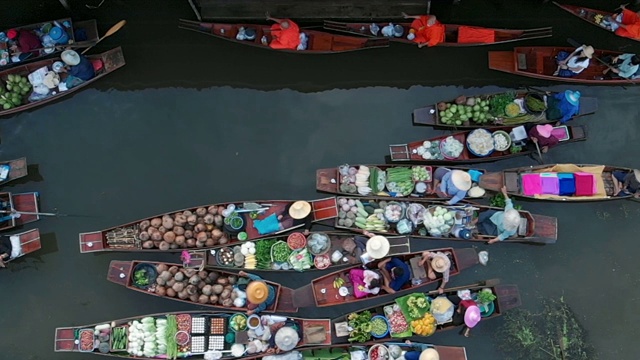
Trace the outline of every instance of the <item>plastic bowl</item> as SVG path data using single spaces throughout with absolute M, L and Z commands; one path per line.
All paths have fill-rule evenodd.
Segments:
M 387 327 L 386 331 L 382 334 L 376 334 L 372 332 L 371 331 L 371 335 L 375 338 L 382 338 L 388 335 L 390 330 L 390 325 L 388 321 L 384 316 L 380 315 L 376 315 L 371 318 L 371 322 L 372 321 L 379 318 L 380 319 L 381 319 L 385 322 Z
M 383 359 L 387 357 L 385 357 L 372 358 L 372 354 L 374 349 L 379 348 L 381 348 L 385 350 L 386 352 L 386 356 L 388 356 L 389 352 L 389 350 L 386 346 L 379 344 L 375 344 L 369 348 L 368 355 L 368 359 L 375 360 Z
M 185 331 L 178 331 L 175 335 L 176 343 L 181 346 L 188 344 L 190 340 L 190 334 Z M 183 338 L 187 340 L 181 341 L 179 339 L 179 338 Z
M 446 153 L 444 149 L 445 145 L 445 141 L 444 140 L 440 142 L 440 152 L 441 154 L 445 159 L 452 160 L 458 159 L 462 154 L 462 152 L 457 156 L 456 157 L 450 156 Z M 463 150 L 464 152 L 464 149 Z
M 494 131 L 492 134 L 492 136 L 494 140 L 494 145 L 495 151 L 507 151 L 511 146 L 512 140 L 509 134 L 506 132 L 502 130 L 497 130 L 499 131 Z M 496 145 L 495 141 L 495 137 L 497 134 L 501 134 L 505 136 L 507 140 L 507 144 L 506 148 L 498 148 Z
M 147 263 L 138 263 L 134 268 L 131 274 L 131 279 L 133 286 L 137 287 L 137 288 L 145 290 L 149 288 L 154 285 L 158 274 L 155 266 L 151 264 Z M 138 285 L 135 280 L 135 273 L 140 270 L 146 270 L 147 274 L 148 284 L 146 285 Z
M 392 205 L 399 205 L 401 208 L 401 214 L 399 219 L 397 220 L 390 220 L 386 215 L 386 206 L 384 210 L 385 210 L 385 213 L 383 213 L 385 219 L 390 223 L 396 223 L 405 218 L 406 213 L 405 212 L 406 209 L 398 202 L 393 201 L 389 201 L 387 204 L 387 206 Z
M 331 261 L 328 255 L 320 255 L 314 257 L 314 264 L 317 269 L 322 270 L 327 268 L 331 265 Z M 323 263 L 319 262 L 322 260 L 327 260 Z
M 470 146 L 469 143 L 468 138 L 474 133 L 480 131 L 488 133 L 490 135 L 492 135 L 488 130 L 484 129 L 476 129 L 469 133 L 467 137 L 466 146 L 468 151 L 475 156 L 480 157 L 485 157 L 491 155 L 495 150 L 495 148 L 485 154 L 479 154 L 473 151 Z
M 246 330 L 248 326 L 248 321 L 245 322 L 245 326 L 243 328 L 239 329 L 237 329 L 231 325 L 232 320 L 238 317 L 241 317 L 247 320 L 247 316 L 243 314 L 236 314 L 229 318 L 229 326 L 228 326 L 232 331 L 237 332 Z
M 287 237 L 287 243 L 290 249 L 296 251 L 294 250 L 299 250 L 304 248 L 306 246 L 307 242 L 306 238 L 304 234 L 299 232 L 294 232 Z M 294 242 L 299 239 L 303 241 L 298 245 L 297 246 Z

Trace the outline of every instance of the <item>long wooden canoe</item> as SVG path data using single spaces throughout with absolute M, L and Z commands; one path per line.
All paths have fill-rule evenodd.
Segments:
M 80 252 L 84 253 L 104 251 L 173 252 L 196 248 L 196 244 L 190 245 L 186 242 L 184 247 L 176 246 L 165 251 L 160 249 L 158 244 L 153 243 L 153 248 L 143 248 L 146 239 L 141 239 L 140 235 L 144 232 L 150 233 L 144 224 L 168 216 L 174 217 L 179 214 L 195 214 L 199 212 L 216 216 L 220 215 L 222 221 L 222 210 L 230 205 L 235 206 L 238 216 L 242 217 L 244 221 L 243 231 L 247 234 L 247 241 L 276 235 L 304 226 L 304 222 L 294 221 L 288 214 L 283 214 L 283 222 L 289 222 L 291 225 L 277 231 L 262 234 L 254 227 L 257 223 L 274 214 L 279 214 L 296 201 L 288 200 L 267 200 L 265 201 L 253 201 L 213 204 L 197 207 L 173 211 L 99 231 L 79 233 Z M 237 236 L 239 232 L 230 231 L 225 223 L 211 224 L 205 232 L 210 244 L 198 248 L 202 250 L 216 247 L 216 245 L 232 245 L 239 242 Z M 331 219 L 337 216 L 336 199 L 332 197 L 309 201 L 312 207 L 313 222 Z M 181 228 L 192 232 L 192 239 L 197 236 L 193 231 L 197 225 L 204 222 L 204 215 L 196 218 L 197 223 L 191 224 L 187 223 Z M 219 238 L 211 233 L 217 230 L 224 234 Z M 163 229 L 166 231 L 174 229 Z
M 232 251 L 240 244 L 234 246 L 220 245 L 214 249 L 210 250 L 194 250 L 190 251 L 190 262 L 184 266 L 200 269 L 226 269 L 243 270 L 248 272 L 256 270 L 262 271 L 277 272 L 311 271 L 320 270 L 312 263 L 310 268 L 301 270 L 295 269 L 288 263 L 284 270 L 280 264 L 276 263 L 270 259 L 264 262 L 257 258 L 257 267 L 253 269 L 247 268 L 245 264 L 237 266 L 233 263 L 229 264 L 223 263 L 219 261 L 218 252 L 225 247 Z M 321 234 L 327 235 L 330 239 L 331 243 L 329 248 L 325 253 L 329 258 L 336 251 L 343 253 L 338 262 L 332 262 L 327 269 L 332 269 L 341 268 L 346 266 L 362 264 L 362 260 L 358 257 L 348 253 L 343 249 L 343 245 L 346 240 L 354 238 L 354 233 L 350 232 L 326 232 Z M 390 249 L 389 256 L 403 254 L 411 252 L 410 241 L 408 237 L 399 236 L 395 237 L 389 237 Z M 263 242 L 270 244 L 276 241 L 287 241 L 288 235 L 283 235 L 266 239 L 246 241 L 242 243 L 250 242 L 256 244 Z M 312 232 L 307 236 L 307 240 L 312 237 L 319 232 Z M 295 236 L 305 236 L 300 232 L 294 232 Z M 306 251 L 309 251 L 309 246 L 307 246 Z M 316 258 L 312 254 L 311 257 Z
M 499 284 L 499 279 L 493 279 L 474 284 L 449 288 L 442 293 L 450 299 L 457 300 L 457 291 L 465 289 L 469 289 L 473 294 L 485 288 L 489 288 L 496 297 L 493 303 L 494 311 L 489 315 L 485 313 L 480 323 L 503 315 L 506 311 L 521 306 L 521 298 L 517 285 L 505 285 Z M 346 314 L 337 318 L 333 319 L 335 337 L 332 343 L 344 343 L 348 342 L 349 332 L 343 333 L 349 314 Z M 389 306 L 393 307 L 397 302 L 387 302 L 378 305 L 361 309 L 353 312 L 357 314 L 368 310 L 372 316 L 379 315 L 386 317 L 385 311 L 385 307 Z M 451 320 L 445 323 L 437 324 L 435 333 L 463 327 L 462 325 L 456 326 Z M 438 296 L 438 290 L 423 293 L 424 295 L 432 299 Z M 387 341 L 395 339 L 400 340 L 398 337 L 393 338 L 388 335 L 376 341 Z M 414 334 L 410 336 L 420 337 L 425 340 L 426 337 Z
M 351 345 L 341 344 L 336 344 L 325 347 L 312 347 L 300 349 L 304 359 L 337 359 L 346 358 L 351 351 L 362 350 L 368 353 L 369 349 L 374 345 L 384 345 L 388 347 L 392 345 L 396 345 L 401 347 L 402 351 L 423 351 L 429 348 L 435 349 L 439 356 L 439 360 L 467 360 L 466 349 L 462 347 L 443 346 L 427 344 L 412 341 L 410 344 L 395 341 L 391 342 L 385 342 L 373 341 L 375 342 L 361 343 Z M 346 357 L 341 357 L 343 355 Z
M 41 245 L 40 234 L 38 229 L 32 229 L 27 231 L 26 231 L 12 235 L 10 237 L 12 241 L 12 246 L 14 238 L 20 245 L 20 254 L 17 256 L 4 262 L 6 263 L 12 261 L 23 256 L 34 252 L 41 249 Z
M 472 163 L 491 162 L 520 156 L 529 155 L 537 151 L 532 147 L 523 147 L 519 152 L 513 152 L 509 149 L 505 151 L 494 151 L 489 156 L 479 157 L 472 154 L 468 149 L 466 145 L 466 138 L 472 130 L 443 135 L 428 139 L 413 142 L 406 144 L 397 144 L 389 146 L 391 161 L 407 161 L 424 163 L 428 164 L 439 163 Z M 418 149 L 422 146 L 425 141 L 443 141 L 450 135 L 465 145 L 465 147 L 459 157 L 455 159 L 433 160 L 432 159 L 426 160 L 418 154 Z M 587 130 L 585 125 L 578 126 L 560 126 L 553 129 L 567 136 L 564 140 L 560 141 L 559 145 L 587 140 Z M 492 127 L 490 131 L 501 130 L 510 133 L 514 126 L 507 127 Z
M 435 46 L 444 47 L 464 47 L 490 45 L 542 38 L 548 37 L 552 37 L 552 28 L 548 27 L 533 29 L 518 30 L 491 28 L 453 24 L 445 24 L 445 41 Z M 371 32 L 370 27 L 373 23 L 357 23 L 330 21 L 324 20 L 324 29 L 328 30 L 341 32 L 353 35 L 369 37 L 378 37 Z M 460 28 L 473 31 L 474 30 L 491 31 L 495 34 L 492 42 L 459 42 L 459 36 Z M 413 41 L 406 38 L 411 28 L 411 22 L 393 23 L 401 26 L 405 29 L 403 37 L 390 37 L 389 41 L 415 45 L 417 44 Z M 389 23 L 375 23 L 381 29 Z
M 9 171 L 8 176 L 5 180 L 0 182 L 0 185 L 4 185 L 12 181 L 17 179 L 22 178 L 28 175 L 27 162 L 26 156 L 21 158 L 7 161 L 0 162 L 0 165 L 6 165 L 10 167 Z
M 596 60 L 595 58 L 591 59 L 589 67 L 576 76 L 570 78 L 555 76 L 553 74 L 557 67 L 555 56 L 561 51 L 566 51 L 570 53 L 576 48 L 566 47 L 517 47 L 510 51 L 489 51 L 489 68 L 495 70 L 521 76 L 554 81 L 587 84 L 612 85 L 627 85 L 631 83 L 639 83 L 640 79 L 601 79 L 602 73 L 607 67 Z M 608 56 L 619 56 L 621 52 L 595 49 L 594 57 L 602 58 Z
M 170 316 L 174 316 L 181 321 L 172 331 L 186 331 L 190 336 L 186 345 L 176 350 L 181 354 L 178 358 L 193 358 L 202 359 L 202 353 L 200 349 L 194 348 L 194 341 L 203 342 L 205 351 L 209 349 L 223 351 L 229 351 L 233 344 L 241 344 L 246 345 L 248 341 L 247 330 L 235 332 L 236 336 L 232 342 L 223 340 L 226 334 L 233 332 L 229 322 L 236 312 L 206 311 L 200 311 L 187 311 L 159 313 L 132 317 L 99 323 L 77 326 L 56 328 L 54 352 L 78 352 L 122 358 L 151 359 L 156 359 L 160 357 L 135 356 L 128 353 L 128 348 L 120 351 L 121 347 L 114 349 L 112 340 L 109 340 L 110 346 L 109 352 L 103 354 L 97 347 L 90 351 L 91 345 L 81 349 L 81 338 L 83 331 L 99 332 L 105 328 L 112 335 L 119 328 L 124 328 L 127 338 L 130 333 L 130 328 L 135 322 L 139 323 L 145 318 L 153 318 L 154 323 L 160 320 L 165 320 Z M 263 315 L 261 320 L 265 323 L 270 322 L 277 326 L 284 322 L 294 323 L 300 327 L 303 335 L 294 349 L 299 351 L 305 349 L 324 349 L 331 345 L 332 333 L 331 321 L 327 319 L 310 319 L 269 315 Z M 229 352 L 223 354 L 222 359 L 258 359 L 265 356 L 266 352 L 260 352 L 253 354 L 246 354 L 241 357 L 235 357 Z M 196 328 L 195 323 L 204 321 L 204 327 Z M 94 340 L 100 342 L 99 337 L 95 335 Z M 276 328 L 274 326 L 272 336 L 275 336 Z M 158 354 L 162 357 L 167 354 Z
M 49 24 L 53 25 L 54 21 L 60 24 L 66 23 L 70 25 L 69 27 L 62 26 L 62 29 L 66 31 L 69 41 L 67 44 L 59 45 L 45 52 L 45 47 L 41 45 L 40 47 L 32 50 L 38 50 L 38 54 L 32 56 L 25 60 L 18 62 L 11 62 L 11 55 L 6 59 L 8 63 L 4 65 L 0 65 L 0 70 L 7 69 L 19 65 L 35 61 L 61 53 L 67 47 L 80 48 L 90 46 L 98 42 L 99 37 L 96 20 L 77 21 L 75 22 L 70 18 L 65 18 L 26 25 L 12 28 L 18 30 L 39 31 L 44 25 Z M 76 38 L 76 31 L 81 29 L 85 32 L 87 39 L 79 42 Z M 0 53 L 7 50 L 0 48 Z M 9 29 L 2 31 L 6 34 Z
M 385 38 L 368 39 L 351 36 L 337 35 L 315 30 L 302 29 L 300 30 L 308 36 L 308 44 L 306 50 L 273 49 L 268 45 L 262 44 L 261 39 L 265 35 L 270 43 L 271 39 L 271 27 L 266 25 L 252 24 L 234 24 L 212 23 L 200 22 L 180 19 L 179 28 L 199 32 L 236 43 L 265 49 L 298 54 L 326 54 L 341 53 L 362 50 L 389 47 L 389 40 Z M 238 32 L 241 27 L 248 28 L 256 30 L 256 36 L 255 40 L 249 41 L 235 39 Z
M 485 174 L 480 179 L 480 186 L 488 190 L 499 192 L 502 186 L 507 186 L 508 195 L 539 200 L 551 201 L 574 202 L 599 201 L 623 199 L 632 197 L 634 195 L 615 196 L 612 177 L 612 171 L 619 171 L 630 172 L 634 169 L 622 167 L 604 165 L 582 164 L 544 164 L 546 165 L 530 166 L 508 169 L 498 172 Z M 532 173 L 560 173 L 558 172 L 566 173 L 585 172 L 590 173 L 595 175 L 597 190 L 596 194 L 592 196 L 571 196 L 549 195 L 542 194 L 536 195 L 525 195 L 522 180 L 522 175 Z
M 553 3 L 560 8 L 599 28 L 615 34 L 606 24 L 601 21 L 608 17 L 613 17 L 616 15 L 615 13 L 601 10 L 598 10 L 586 7 L 570 5 L 566 5 L 560 4 L 554 1 Z M 622 37 L 632 40 L 636 41 L 640 41 L 640 39 L 629 38 L 627 37 Z
M 101 64 L 102 68 L 97 72 L 95 77 L 75 87 L 40 100 L 32 102 L 25 101 L 23 104 L 7 110 L 0 110 L 0 116 L 8 115 L 31 109 L 57 100 L 61 98 L 72 94 L 88 86 L 118 69 L 124 66 L 125 62 L 122 50 L 119 46 L 104 53 L 93 55 L 89 55 L 87 58 L 95 64 Z M 46 66 L 50 69 L 53 63 L 60 60 L 60 57 L 48 59 L 22 65 L 0 72 L 0 79 L 6 81 L 9 74 L 17 74 L 25 77 L 34 71 Z
M 521 222 L 516 236 L 507 239 L 502 242 L 511 243 L 552 244 L 557 241 L 557 229 L 558 223 L 557 218 L 542 215 L 532 214 L 527 211 L 519 210 L 521 218 Z M 437 240 L 448 240 L 481 242 L 485 242 L 493 236 L 479 234 L 476 238 L 465 240 L 447 236 L 441 236 L 437 237 L 429 235 L 423 225 L 415 226 L 410 234 L 399 234 L 397 230 L 396 225 L 385 220 L 385 231 L 369 230 L 370 232 L 388 236 L 397 235 L 405 235 L 414 238 Z M 411 200 L 380 197 L 351 198 L 342 196 L 338 198 L 358 200 L 361 202 L 368 213 L 373 209 L 380 208 L 384 208 L 387 202 L 394 201 L 399 203 L 406 208 L 410 204 L 414 203 L 419 204 L 427 208 L 437 206 L 444 206 L 442 203 L 419 199 L 411 199 Z M 462 210 L 464 206 L 472 206 L 476 212 L 480 213 L 484 211 L 493 210 L 500 211 L 504 209 L 484 205 L 460 203 L 448 208 Z M 346 229 L 357 232 L 362 232 L 362 229 L 355 225 L 349 226 L 340 223 L 341 217 L 339 216 L 336 220 L 334 227 L 341 229 Z
M 2 211 L 9 211 L 13 209 L 19 212 L 35 213 L 39 213 L 39 194 L 36 192 L 31 192 L 15 194 L 8 192 L 0 192 L 0 202 L 7 206 Z M 34 214 L 20 214 L 20 216 L 13 216 L 6 220 L 0 223 L 0 231 L 8 230 L 29 223 L 39 220 L 41 216 Z M 0 213 L 0 218 L 9 217 L 10 214 L 6 213 Z
M 355 193 L 344 191 L 346 189 L 341 189 L 342 182 L 348 180 L 340 174 L 339 168 L 326 168 L 316 170 L 316 189 L 319 191 L 342 195 L 353 196 L 363 196 L 356 191 Z M 432 192 L 433 176 L 437 168 L 444 166 L 430 166 L 430 176 L 428 181 L 424 181 L 429 187 L 428 193 L 418 194 L 414 188 L 412 193 L 406 195 L 398 193 L 394 193 L 385 185 L 384 191 L 373 191 L 366 196 L 391 196 L 395 198 L 416 198 L 416 197 L 428 199 L 434 201 L 447 201 L 447 198 L 439 198 L 436 194 Z M 376 168 L 385 172 L 392 168 L 396 169 L 401 168 L 412 169 L 412 166 L 374 164 L 370 165 L 342 165 L 344 166 L 353 167 L 358 170 L 361 166 L 365 166 L 370 169 Z M 446 166 L 449 169 L 470 170 L 472 168 L 456 166 Z M 483 173 L 487 172 L 483 169 L 477 169 L 473 170 Z M 368 180 L 371 181 L 371 174 Z M 433 163 L 438 163 L 438 161 L 433 161 Z M 349 182 L 354 186 L 353 182 Z
M 184 285 L 193 275 L 204 277 L 210 276 L 216 279 L 209 278 L 206 283 L 211 285 L 220 284 L 226 286 L 226 289 L 231 289 L 228 278 L 231 277 L 240 278 L 236 273 L 218 270 L 213 271 L 189 269 L 185 268 L 182 264 L 176 264 L 157 262 L 150 262 L 139 260 L 133 261 L 112 261 L 109 266 L 107 279 L 112 282 L 124 286 L 128 289 L 142 293 L 163 298 L 211 308 L 223 309 L 227 311 L 238 311 L 247 312 L 247 307 L 239 308 L 232 305 L 222 305 L 222 295 L 216 301 L 204 303 L 199 302 L 197 298 L 195 302 L 190 297 L 184 298 L 180 298 L 177 293 L 174 298 L 167 293 L 162 295 L 162 289 L 167 290 L 167 287 L 160 285 L 156 282 L 150 283 L 148 288 L 140 288 L 134 283 L 135 269 L 139 264 L 147 264 L 159 269 L 163 266 L 176 269 L 184 274 Z M 269 313 L 278 312 L 297 312 L 297 307 L 294 303 L 294 290 L 283 286 L 277 283 L 265 280 L 265 282 L 273 287 L 276 291 L 276 298 L 273 304 L 263 312 Z M 196 289 L 196 295 L 202 295 L 201 289 Z M 223 278 L 227 279 L 226 284 L 219 281 Z
M 509 124 L 509 120 L 500 118 L 496 119 L 493 123 L 481 124 L 477 124 L 473 122 L 465 122 L 460 125 L 444 124 L 440 118 L 437 104 L 431 105 L 413 110 L 413 124 L 418 125 L 424 125 L 455 130 L 464 129 L 468 129 L 483 128 L 492 130 L 505 126 L 515 124 Z M 574 118 L 595 113 L 598 109 L 598 102 L 597 98 L 591 97 L 580 97 L 579 112 Z M 543 112 L 540 116 L 534 117 L 528 123 L 542 124 L 555 122 L 557 120 L 548 120 Z M 517 99 L 523 99 L 529 93 L 534 93 L 539 94 L 539 92 L 519 91 L 511 91 Z M 487 100 L 494 96 L 503 94 L 505 93 L 474 96 L 483 100 Z M 455 99 L 442 103 L 454 103 Z M 554 95 L 558 92 L 553 92 L 550 94 Z
M 409 266 L 411 274 L 411 279 L 403 288 L 394 294 L 388 294 L 382 290 L 376 295 L 360 298 L 354 297 L 354 284 L 350 281 L 349 272 L 353 269 L 362 269 L 362 265 L 354 265 L 312 280 L 310 284 L 295 291 L 296 298 L 307 299 L 306 306 L 327 307 L 345 304 L 350 304 L 373 299 L 389 299 L 440 282 L 441 278 L 430 280 L 427 276 L 427 267 L 418 265 L 421 259 L 422 251 L 408 254 L 393 256 L 405 262 Z M 479 263 L 478 255 L 475 249 L 471 248 L 458 249 L 448 248 L 441 248 L 437 249 L 430 249 L 431 252 L 444 252 L 451 260 L 450 276 L 458 275 L 461 271 L 469 268 Z M 343 283 L 341 287 L 347 288 L 349 293 L 345 296 L 341 296 L 334 283 L 338 279 L 342 279 Z M 364 266 L 370 269 L 377 269 L 378 260 Z M 296 303 L 302 308 L 301 302 Z

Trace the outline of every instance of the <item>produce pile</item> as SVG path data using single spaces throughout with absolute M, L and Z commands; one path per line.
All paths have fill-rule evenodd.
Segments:
M 411 322 L 411 327 L 413 332 L 418 335 L 423 336 L 429 336 L 436 332 L 436 321 L 434 317 L 430 313 L 426 313 L 421 319 L 418 319 Z
M 292 252 L 292 251 L 285 241 L 278 241 L 273 245 L 271 250 L 272 254 L 272 262 L 287 263 L 288 259 Z
M 386 170 L 387 176 L 386 180 L 387 182 L 386 186 L 389 191 L 392 192 L 401 194 L 405 196 L 411 194 L 414 188 L 414 183 L 412 179 L 413 175 L 411 168 L 407 167 L 393 167 Z
M 459 157 L 464 149 L 464 145 L 459 141 L 452 136 L 448 136 L 441 144 L 441 151 L 444 157 L 450 158 L 454 159 Z
M 392 305 L 384 307 L 384 313 L 390 324 L 390 333 L 392 337 L 397 336 L 403 336 L 401 335 L 411 336 L 410 331 L 410 327 L 397 304 Z
M 428 209 L 424 214 L 424 225 L 431 236 L 439 237 L 448 235 L 455 222 L 456 214 L 456 210 L 450 210 L 446 207 L 437 206 L 437 207 Z
M 129 326 L 128 347 L 128 353 L 137 356 L 153 357 L 160 355 L 167 354 L 168 347 L 166 333 L 167 323 L 167 319 L 155 319 L 151 317 L 146 317 L 138 321 L 132 321 Z M 172 347 L 174 346 L 172 342 Z
M 425 313 L 428 313 L 429 309 L 429 303 L 425 295 L 421 293 L 415 293 L 396 299 L 396 304 L 399 305 L 402 312 L 406 319 L 412 321 L 423 317 Z
M 373 329 L 371 321 L 372 316 L 371 312 L 367 310 L 359 313 L 351 313 L 347 318 L 349 327 L 353 329 L 350 333 L 349 342 L 366 342 L 372 338 L 371 332 Z
M 490 102 L 479 97 L 476 98 L 472 97 L 467 98 L 463 96 L 456 99 L 453 103 L 446 103 L 442 102 L 437 105 L 439 113 L 439 119 L 443 124 L 460 126 L 471 121 L 477 124 L 491 123 L 495 120 L 490 111 Z
M 369 206 L 365 207 L 360 200 L 352 199 L 338 198 L 338 203 L 340 207 L 338 218 L 338 225 L 348 227 L 356 227 L 367 230 L 384 231 L 386 230 L 386 221 L 383 214 L 385 210 L 374 202 L 370 202 Z M 383 203 L 386 207 L 386 202 Z
M 431 169 L 424 166 L 414 166 L 410 169 L 412 169 L 412 178 L 414 181 L 429 182 L 431 181 Z
M 0 82 L 0 104 L 5 111 L 19 106 L 23 104 L 25 99 L 30 92 L 32 87 L 27 78 L 17 74 L 9 74 L 7 78 L 5 87 L 2 87 Z
M 372 336 L 379 338 L 383 336 L 388 332 L 389 328 L 389 326 L 387 322 L 384 317 L 380 316 L 374 316 L 371 320 L 371 325 L 372 329 L 371 332 Z
M 424 159 L 427 160 L 433 159 L 434 160 L 443 160 L 444 158 L 441 152 L 440 147 L 440 140 L 435 140 L 433 141 L 425 141 L 419 146 L 415 149 L 411 151 Z
M 346 193 L 365 195 L 369 195 L 373 191 L 377 191 L 380 176 L 378 172 L 373 172 L 366 166 L 362 165 L 357 169 L 354 167 L 350 167 L 347 165 L 343 165 L 339 167 L 340 179 L 340 191 Z M 370 183 L 370 179 L 375 179 L 371 185 Z M 384 188 L 384 179 L 382 182 Z
M 470 151 L 479 156 L 485 156 L 491 153 L 494 149 L 494 140 L 491 133 L 484 129 L 476 129 L 470 133 L 467 137 L 467 145 Z
M 497 151 L 504 151 L 508 150 L 511 144 L 511 141 L 507 134 L 506 134 L 502 132 L 494 132 L 492 135 L 494 143 L 494 146 Z

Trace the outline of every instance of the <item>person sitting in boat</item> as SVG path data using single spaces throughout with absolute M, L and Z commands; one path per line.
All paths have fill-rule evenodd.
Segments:
M 442 167 L 436 169 L 434 176 L 434 188 L 438 196 L 442 198 L 452 198 L 445 203 L 448 205 L 453 205 L 464 199 L 472 184 L 471 177 L 468 172 L 460 170 L 452 170 Z
M 633 39 L 640 40 L 640 17 L 639 13 L 634 12 L 628 9 L 627 9 L 625 5 L 622 5 L 618 8 L 622 9 L 622 12 L 613 16 L 611 19 L 607 19 L 611 24 L 611 30 L 615 32 L 616 35 Z
M 548 120 L 557 120 L 556 126 L 564 124 L 575 116 L 579 114 L 579 100 L 582 94 L 578 91 L 565 90 L 567 91 L 557 93 L 550 97 L 551 93 L 547 93 L 547 105 L 546 116 Z
M 9 237 L 3 236 L 4 237 L 0 237 L 0 267 L 5 268 L 6 266 L 5 261 L 11 260 L 12 256 L 13 249 L 11 241 Z
M 259 276 L 241 271 L 238 274 L 243 278 L 238 279 L 236 285 L 238 289 L 246 292 L 247 299 L 249 303 L 247 307 L 248 309 L 246 313 L 248 316 L 255 313 L 258 314 L 273 305 L 276 299 L 276 291 L 273 286 L 269 285 Z
M 253 220 L 253 226 L 260 235 L 266 235 L 293 228 L 300 225 L 304 225 L 304 235 L 308 235 L 312 226 L 313 216 L 311 213 L 311 204 L 305 201 L 295 201 L 297 202 L 290 203 L 280 212 L 274 213 L 261 220 Z
M 480 322 L 481 318 L 481 312 L 475 301 L 468 298 L 463 300 L 459 300 L 456 311 L 454 313 L 452 320 L 452 325 L 457 326 L 464 325 L 460 333 L 467 337 L 470 335 L 470 330 L 476 326 Z
M 42 48 L 42 44 L 39 38 L 33 32 L 23 29 L 20 30 L 12 29 L 7 31 L 7 38 L 15 43 L 10 48 L 14 55 L 12 59 L 13 62 L 23 61 L 33 56 L 37 56 L 39 53 L 39 49 Z
M 370 295 L 376 295 L 379 293 L 381 286 L 381 278 L 380 274 L 374 271 L 366 269 L 351 269 L 349 272 L 349 277 L 353 286 L 354 296 L 357 298 L 362 298 L 366 297 Z
M 483 235 L 490 235 L 495 237 L 489 240 L 487 244 L 492 244 L 506 239 L 512 236 L 516 235 L 520 222 L 520 215 L 518 211 L 514 209 L 512 200 L 508 196 L 506 187 L 504 185 L 501 190 L 501 191 L 505 199 L 505 207 L 503 211 L 489 210 L 481 212 L 478 218 L 474 219 L 471 223 L 476 225 L 478 232 Z
M 586 69 L 589 65 L 594 53 L 594 48 L 588 45 L 584 45 L 579 47 L 571 53 L 565 51 L 561 51 L 557 54 L 556 59 L 558 67 L 553 74 L 554 76 L 565 77 L 572 77 L 576 76 Z
M 421 345 L 423 349 L 417 350 L 412 350 L 408 351 L 403 354 L 403 358 L 406 360 L 439 360 L 440 358 L 439 353 L 433 348 L 426 348 L 426 345 Z M 410 342 L 407 343 L 410 344 Z
M 430 280 L 434 280 L 438 277 L 442 277 L 442 281 L 438 289 L 438 294 L 443 294 L 445 286 L 449 280 L 451 264 L 449 257 L 444 252 L 437 252 L 423 251 L 419 266 L 426 266 L 427 270 L 427 275 Z
M 358 235 L 353 237 L 354 238 L 345 239 L 342 244 L 342 248 L 347 254 L 346 256 L 351 258 L 350 263 L 357 259 L 362 259 L 363 254 L 366 254 L 366 247 L 368 240 L 376 235 L 366 230 L 363 230 L 363 236 Z
M 410 280 L 410 270 L 407 264 L 399 258 L 395 257 L 391 257 L 381 261 L 378 265 L 383 277 L 383 285 L 380 287 L 389 294 L 393 294 L 396 292 L 401 290 Z
M 612 178 L 614 186 L 614 192 L 615 196 L 625 196 L 632 195 L 636 198 L 640 198 L 640 170 L 635 169 L 631 171 L 625 171 L 617 170 L 612 172 Z
M 417 43 L 419 48 L 426 46 L 432 47 L 445 41 L 445 26 L 439 22 L 434 15 L 420 15 L 410 16 L 403 12 L 402 15 L 405 19 L 414 19 L 411 24 L 411 28 L 407 39 L 411 40 L 416 43 Z
M 552 134 L 553 126 L 549 124 L 543 125 L 538 125 L 531 127 L 528 133 L 529 138 L 533 143 L 537 143 L 542 153 L 546 153 L 549 149 L 559 144 L 559 139 Z
M 92 63 L 84 56 L 79 54 L 73 50 L 64 50 L 61 55 L 61 59 L 67 65 L 59 71 L 67 73 L 65 81 L 67 88 L 72 88 L 95 77 L 95 71 Z
M 272 40 L 269 46 L 273 49 L 283 49 L 296 50 L 300 42 L 300 31 L 298 25 L 289 19 L 279 19 L 271 17 L 269 13 L 266 13 L 266 20 L 277 22 L 271 26 L 271 32 Z
M 603 70 L 603 75 L 608 79 L 620 78 L 631 79 L 640 68 L 640 57 L 634 54 L 626 53 L 614 57 L 610 55 L 602 59 L 611 66 Z

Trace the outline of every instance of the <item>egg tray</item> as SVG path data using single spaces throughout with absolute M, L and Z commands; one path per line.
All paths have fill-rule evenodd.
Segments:
M 216 350 L 224 350 L 225 340 L 224 335 L 197 335 L 191 337 L 190 342 L 191 351 L 189 351 L 193 354 L 202 354 L 207 351 Z
M 194 327 L 192 326 L 189 332 L 191 336 L 200 336 L 221 335 L 225 335 L 227 330 L 227 325 L 228 319 L 223 317 L 198 316 L 192 316 L 192 321 L 196 318 L 200 318 L 204 319 L 204 329 L 202 332 L 198 331 L 198 332 L 194 331 Z M 214 319 L 222 324 L 222 331 L 217 332 L 213 332 L 214 329 L 211 325 L 211 321 Z

